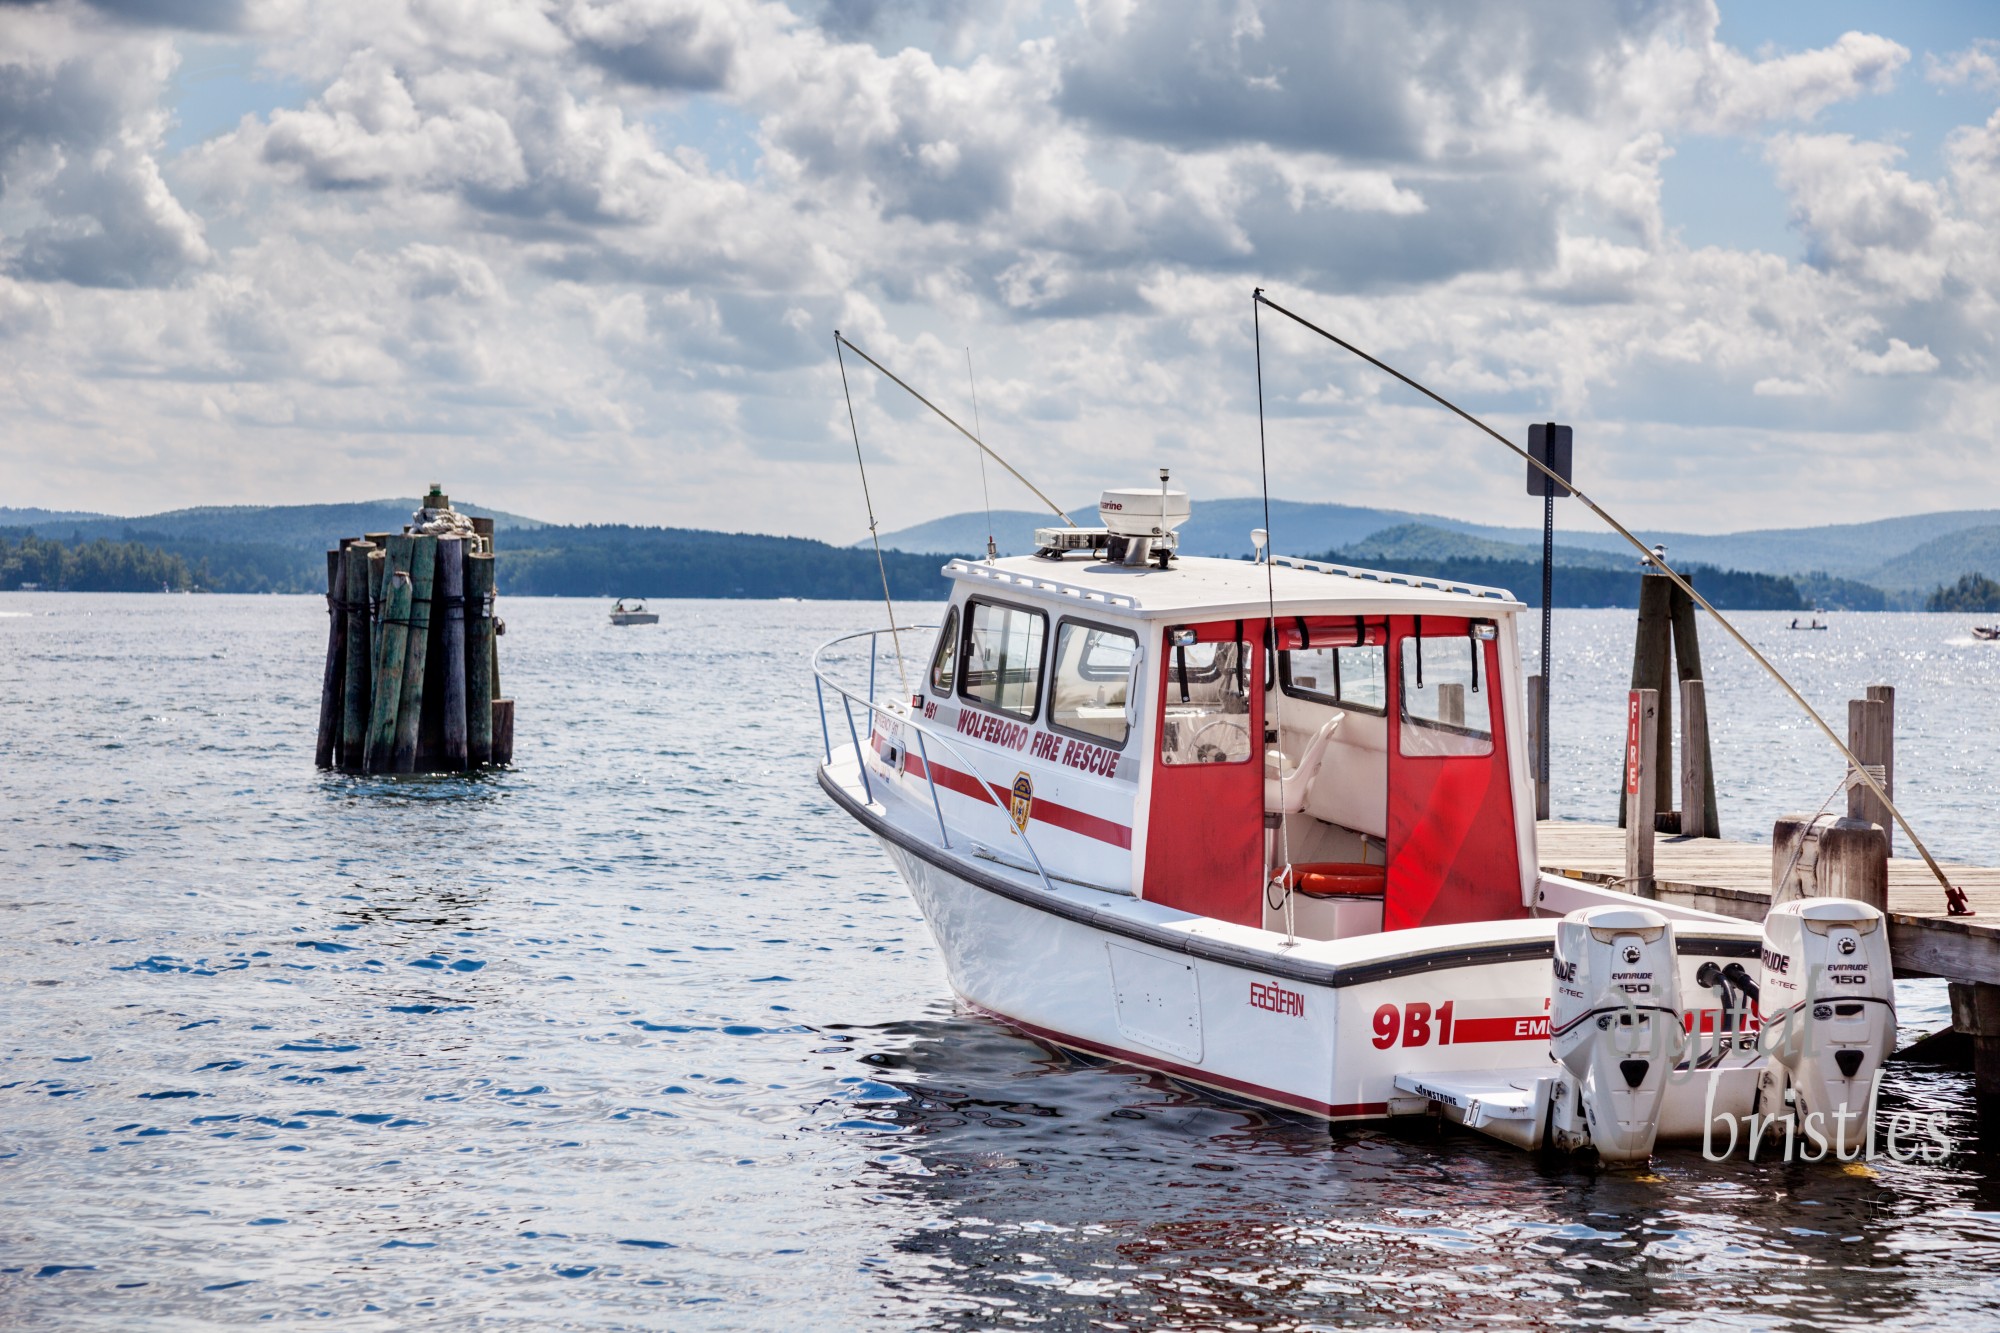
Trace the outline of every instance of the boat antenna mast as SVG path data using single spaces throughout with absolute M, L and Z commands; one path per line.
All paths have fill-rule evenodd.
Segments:
M 1503 434 L 1434 391 L 1363 350 L 1266 297 L 1261 287 L 1253 289 L 1253 304 L 1271 309 L 1386 373 L 1439 404 L 1504 446 L 1583 504 L 1709 614 L 1793 700 L 1846 761 L 1856 781 L 1866 786 L 1891 814 L 1945 891 L 1949 916 L 1975 915 L 1962 890 L 1954 885 L 1882 785 L 1812 705 L 1772 663 L 1678 571 L 1626 527 L 1573 484 Z M 1261 350 L 1259 346 L 1259 374 L 1261 378 Z
M 990 495 L 986 473 L 984 452 L 976 451 L 975 455 L 978 460 L 988 529 L 986 558 L 989 565 L 997 559 L 998 554 L 995 540 Z M 983 435 L 977 398 L 976 381 L 973 370 L 969 346 L 965 349 L 968 369 L 968 380 L 975 419 L 975 433 Z
M 842 338 L 836 329 L 835 334 L 836 352 L 863 491 L 869 529 L 877 560 L 888 617 L 900 687 L 906 702 L 911 696 L 900 641 L 900 635 L 892 602 L 885 561 L 879 539 L 878 524 L 873 511 L 858 434 L 858 426 L 852 404 L 841 348 Z
M 915 398 L 1006 470 L 1072 528 L 1078 527 L 1061 508 L 973 432 L 968 430 L 916 390 L 836 330 L 834 334 L 837 351 L 841 348 L 852 350 L 864 361 Z

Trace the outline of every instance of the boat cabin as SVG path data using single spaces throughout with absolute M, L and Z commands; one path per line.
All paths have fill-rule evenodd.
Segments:
M 953 593 L 908 713 L 924 742 L 888 720 L 877 725 L 869 767 L 989 860 L 1027 866 L 1018 831 L 1049 878 L 1121 894 L 1223 921 L 1323 940 L 1418 926 L 1527 917 L 1537 873 L 1514 600 L 1502 591 L 1277 557 L 1242 561 L 1174 556 L 1172 526 L 1187 513 L 1179 493 L 1109 492 L 1105 514 L 1152 531 L 1047 530 L 1038 556 L 949 563 Z

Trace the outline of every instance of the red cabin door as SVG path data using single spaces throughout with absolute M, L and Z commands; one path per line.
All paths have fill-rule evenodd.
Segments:
M 1466 619 L 1425 616 L 1392 621 L 1387 829 L 1388 865 L 1383 929 L 1518 918 L 1525 915 L 1497 668 L 1497 643 L 1487 626 Z
M 1169 627 L 1163 646 L 1143 884 L 1143 897 L 1175 908 L 1244 925 L 1261 926 L 1265 851 L 1263 828 L 1263 655 L 1258 643 L 1265 623 L 1232 621 Z

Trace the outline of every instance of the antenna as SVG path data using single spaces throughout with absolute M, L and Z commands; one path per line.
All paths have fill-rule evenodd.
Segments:
M 973 432 L 969 431 L 903 380 L 866 353 L 836 330 L 834 334 L 837 350 L 842 346 L 857 353 L 859 357 L 914 397 L 961 434 L 974 443 L 986 455 L 991 457 L 1025 486 L 1071 528 L 1078 527 L 1066 513 L 1001 456 L 989 447 Z
M 1393 367 L 1266 297 L 1260 287 L 1253 291 L 1253 309 L 1267 307 L 1324 338 L 1430 398 L 1501 444 L 1580 502 L 1638 551 L 1644 561 L 1652 565 L 1708 613 L 1792 698 L 1895 819 L 1945 891 L 1949 916 L 1975 915 L 1963 892 L 1952 883 L 1885 789 L 1812 705 L 1745 635 L 1665 560 L 1664 547 L 1649 548 L 1641 539 L 1559 473 L 1478 418 Z M 1261 347 L 1258 362 L 1261 410 Z
M 997 547 L 994 539 L 990 492 L 987 485 L 984 452 L 975 452 L 978 459 L 988 528 L 987 545 L 987 561 L 990 565 L 997 559 Z M 968 371 L 968 378 L 975 418 L 975 432 L 983 436 L 983 428 L 980 423 L 975 379 L 973 373 L 971 354 L 969 346 L 965 349 Z
M 889 624 L 901 689 L 906 700 L 911 696 L 900 645 L 900 639 L 886 572 L 886 566 L 879 540 L 878 526 L 872 507 L 855 417 L 840 348 L 843 341 L 837 329 L 835 335 L 836 351 L 863 490 L 869 529 L 877 558 L 885 602 L 889 615 Z M 871 650 L 871 678 L 873 671 Z M 871 705 L 873 692 L 871 684 Z

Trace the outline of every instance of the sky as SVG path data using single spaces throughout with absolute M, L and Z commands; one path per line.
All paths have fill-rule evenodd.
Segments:
M 867 526 L 834 329 L 979 432 L 1040 488 L 1071 506 L 1170 469 L 1197 501 L 1259 489 L 1259 389 L 1250 293 L 1257 287 L 1522 439 L 1533 420 L 1573 425 L 1578 485 L 1630 524 L 1710 533 L 2000 505 L 2000 19 L 1989 6 L 1526 0 L 1185 0 L 342 0 L 0 0 L 0 505 L 137 514 L 196 504 L 313 503 L 417 494 L 434 480 L 462 499 L 552 521 L 660 524 L 856 540 Z M 1266 313 L 1261 331 L 1264 435 L 1271 493 L 1527 526 L 1540 518 L 1515 458 L 1379 373 Z M 850 357 L 846 379 L 882 529 L 1033 498 L 890 384 Z

